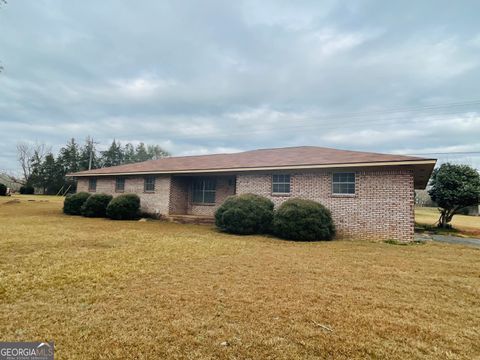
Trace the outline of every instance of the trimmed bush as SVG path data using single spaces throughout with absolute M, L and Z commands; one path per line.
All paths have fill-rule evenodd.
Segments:
M 29 185 L 22 185 L 19 190 L 20 194 L 34 194 L 34 187 Z
M 140 198 L 135 194 L 123 194 L 112 199 L 108 205 L 106 211 L 106 216 L 111 219 L 116 220 L 125 220 L 134 219 L 138 218 L 139 214 L 140 206 Z
M 81 215 L 88 217 L 106 217 L 106 210 L 109 203 L 113 197 L 107 194 L 92 194 L 85 202 L 82 206 L 81 211 Z
M 0 183 L 0 196 L 6 196 L 7 189 L 6 185 L 5 185 L 2 183 Z
M 282 204 L 275 213 L 274 220 L 274 233 L 278 236 L 285 239 L 304 241 L 331 240 L 335 234 L 335 228 L 332 220 L 330 211 L 322 205 L 314 201 L 301 199 L 290 199 Z
M 82 207 L 83 205 L 87 200 L 90 196 L 90 194 L 86 192 L 82 192 L 67 196 L 64 201 L 64 204 L 63 211 L 65 214 L 74 215 L 81 215 Z
M 259 195 L 249 194 L 230 196 L 218 209 L 215 214 L 215 225 L 221 230 L 229 233 L 245 235 L 250 234 L 258 234 L 270 232 L 272 226 L 274 205 L 272 201 Z

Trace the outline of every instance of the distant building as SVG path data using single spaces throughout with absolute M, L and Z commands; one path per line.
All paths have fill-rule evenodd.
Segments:
M 0 173 L 0 183 L 4 184 L 8 188 L 13 192 L 18 192 L 20 188 L 22 185 L 18 180 L 6 174 L 2 173 Z
M 480 216 L 480 205 L 474 205 L 476 206 L 471 206 L 466 208 L 466 213 L 467 215 L 476 216 Z
M 425 207 L 436 207 L 437 205 L 431 198 L 429 194 L 428 195 L 428 190 L 415 190 L 415 204 L 416 206 Z M 480 205 L 473 205 L 475 206 L 470 206 L 460 210 L 460 213 L 465 215 L 476 216 L 480 216 Z

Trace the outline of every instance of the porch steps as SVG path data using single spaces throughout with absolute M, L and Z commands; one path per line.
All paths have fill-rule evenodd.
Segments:
M 167 215 L 167 220 L 177 223 L 184 224 L 209 225 L 214 225 L 215 221 L 214 217 L 210 216 L 190 215 L 176 214 L 172 214 L 168 216 Z

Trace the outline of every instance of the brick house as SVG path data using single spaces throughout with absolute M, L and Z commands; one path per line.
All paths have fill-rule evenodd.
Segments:
M 339 236 L 372 239 L 393 239 L 408 241 L 413 239 L 414 221 L 414 189 L 424 189 L 436 162 L 435 159 L 340 150 L 317 147 L 293 147 L 291 148 L 263 149 L 231 154 L 221 154 L 164 158 L 156 160 L 79 172 L 72 174 L 78 181 L 77 191 L 95 192 L 116 195 L 122 193 L 136 193 L 141 197 L 142 210 L 165 217 L 186 216 L 211 217 L 227 197 L 234 194 L 253 193 L 270 198 L 277 206 L 289 198 L 300 197 L 317 201 L 330 208 Z

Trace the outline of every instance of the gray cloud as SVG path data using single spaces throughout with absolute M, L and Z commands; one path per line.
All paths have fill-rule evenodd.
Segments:
M 476 16 L 480 9 L 477 1 L 447 2 L 397 3 L 377 1 L 337 2 L 237 1 L 144 1 L 135 4 L 125 1 L 100 1 L 64 2 L 56 0 L 18 0 L 0 8 L 0 59 L 5 69 L 0 76 L 0 123 L 2 127 L 0 147 L 0 169 L 16 169 L 15 144 L 19 141 L 44 142 L 56 149 L 72 136 L 80 140 L 90 134 L 105 145 L 114 138 L 123 141 L 159 143 L 176 155 L 306 144 L 383 152 L 412 153 L 480 150 L 480 96 L 478 90 L 480 75 L 480 33 Z M 473 156 L 455 158 L 480 166 L 480 161 Z

